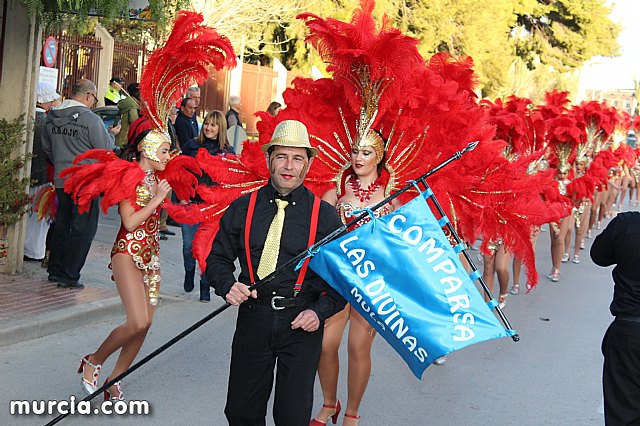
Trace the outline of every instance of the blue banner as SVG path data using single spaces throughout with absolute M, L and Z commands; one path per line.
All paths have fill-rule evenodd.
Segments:
M 459 259 L 457 252 L 450 244 L 439 222 L 434 216 L 422 195 L 388 215 L 376 219 L 321 247 L 308 265 L 344 297 L 401 356 L 418 379 L 432 362 L 443 355 L 481 341 L 514 335 L 514 331 L 505 329 L 489 308 Z

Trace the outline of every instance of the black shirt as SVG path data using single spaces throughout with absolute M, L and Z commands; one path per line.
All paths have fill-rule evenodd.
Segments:
M 279 258 L 277 263 L 278 267 L 307 249 L 311 215 L 314 196 L 303 184 L 285 197 L 281 197 L 270 183 L 268 184 L 259 189 L 251 229 L 249 244 L 255 279 L 258 279 L 256 274 L 268 230 L 277 210 L 275 198 L 285 198 L 289 203 L 285 210 L 285 219 L 282 233 Z M 206 278 L 215 289 L 215 293 L 224 298 L 236 281 L 234 274 L 235 269 L 234 260 L 239 259 L 241 271 L 237 281 L 250 284 L 244 241 L 245 224 L 250 195 L 248 194 L 235 200 L 229 207 L 221 219 L 220 226 L 207 261 Z M 322 321 L 343 309 L 346 302 L 340 295 L 309 268 L 299 296 L 312 295 L 319 296 L 318 300 L 309 306 Z M 269 297 L 275 291 L 278 296 L 293 297 L 293 288 L 299 272 L 292 267 L 278 275 L 271 281 L 258 289 L 258 297 Z M 320 208 L 316 242 L 342 225 L 335 208 L 323 201 Z
M 625 212 L 617 215 L 601 234 L 597 236 L 592 245 L 590 253 L 592 259 L 598 266 L 607 266 L 616 265 L 612 272 L 614 283 L 614 294 L 610 309 L 613 316 L 623 315 L 640 317 L 640 212 Z

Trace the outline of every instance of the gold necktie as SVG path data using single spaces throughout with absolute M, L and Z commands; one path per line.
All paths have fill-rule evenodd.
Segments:
M 257 272 L 259 279 L 261 279 L 276 270 L 280 246 L 280 242 L 285 216 L 285 209 L 289 203 L 287 201 L 279 199 L 275 199 L 278 209 L 270 226 L 268 231 Z

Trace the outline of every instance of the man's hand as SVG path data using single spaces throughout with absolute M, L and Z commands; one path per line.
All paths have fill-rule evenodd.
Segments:
M 121 128 L 121 124 L 116 125 L 118 126 L 113 126 L 109 127 L 109 132 L 113 134 L 114 136 L 118 134 L 120 132 Z
M 250 297 L 257 298 L 257 290 L 249 291 L 249 287 L 245 284 L 239 282 L 235 282 L 227 294 L 225 298 L 227 302 L 233 305 L 239 305 L 245 301 Z
M 291 323 L 292 329 L 302 328 L 304 331 L 311 332 L 318 330 L 320 323 L 320 321 L 315 311 L 308 309 L 301 312 Z

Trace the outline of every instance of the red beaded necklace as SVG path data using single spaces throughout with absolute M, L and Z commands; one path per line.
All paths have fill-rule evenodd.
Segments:
M 373 182 L 366 188 L 362 188 L 359 180 L 356 175 L 352 175 L 348 182 L 356 198 L 357 198 L 362 202 L 368 202 L 376 191 L 381 187 L 380 178 L 378 178 Z

